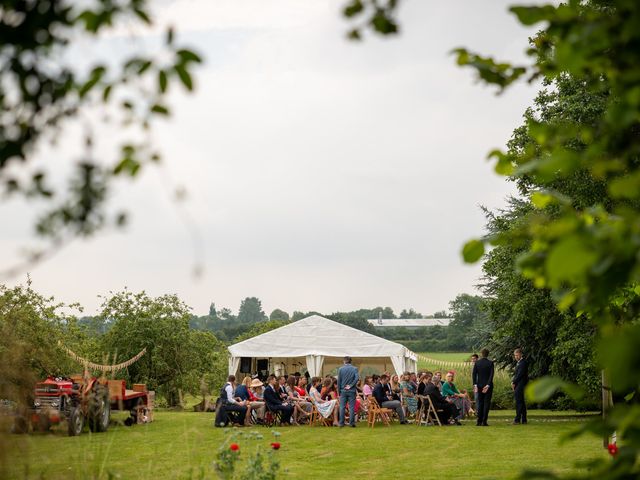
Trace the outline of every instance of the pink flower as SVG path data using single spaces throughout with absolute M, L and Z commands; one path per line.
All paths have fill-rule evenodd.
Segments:
M 230 445 L 230 450 L 235 452 L 239 450 L 239 445 L 237 443 L 233 443 L 231 444 Z

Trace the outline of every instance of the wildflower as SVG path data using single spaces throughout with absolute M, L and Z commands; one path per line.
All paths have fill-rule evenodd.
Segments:
M 239 450 L 239 445 L 237 443 L 233 443 L 231 444 L 230 445 L 230 450 L 235 452 Z

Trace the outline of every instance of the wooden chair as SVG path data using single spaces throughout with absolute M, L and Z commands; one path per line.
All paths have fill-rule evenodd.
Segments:
M 442 412 L 444 410 L 435 408 L 431 399 L 429 395 L 426 395 L 426 398 L 428 406 L 426 413 L 426 420 L 427 424 L 435 425 L 437 421 L 438 426 L 443 426 L 437 414 L 438 412 Z
M 378 403 L 374 396 L 369 396 L 368 414 L 368 418 L 367 422 L 369 427 L 373 428 L 378 420 L 385 424 L 385 425 L 390 426 L 390 416 L 393 412 L 393 410 L 388 408 L 382 408 Z
M 321 415 L 317 408 L 316 403 L 312 400 L 312 410 L 311 415 L 309 421 L 309 426 L 319 425 L 324 426 L 332 426 L 333 423 L 331 418 L 326 418 Z M 338 408 L 337 404 L 334 408 Z
M 276 410 L 271 410 L 267 403 L 265 407 L 264 425 L 268 427 L 274 427 L 282 424 L 282 419 L 280 411 Z

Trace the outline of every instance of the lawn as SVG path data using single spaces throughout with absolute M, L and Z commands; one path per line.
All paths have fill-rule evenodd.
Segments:
M 430 358 L 447 362 L 466 362 L 470 360 L 471 353 L 459 352 L 419 352 L 418 355 Z
M 539 411 L 531 411 L 530 424 L 525 426 L 510 425 L 513 411 L 492 412 L 489 428 L 476 427 L 471 420 L 459 427 L 378 426 L 372 430 L 361 424 L 356 428 L 297 427 L 279 428 L 282 447 L 276 454 L 282 462 L 282 479 L 325 478 L 337 479 L 365 476 L 369 479 L 403 478 L 403 472 L 421 472 L 420 478 L 512 478 L 524 467 L 570 471 L 574 462 L 595 457 L 605 457 L 599 437 L 585 436 L 560 446 L 558 440 L 561 435 L 574 429 L 584 422 L 584 417 L 574 414 Z M 108 478 L 109 474 L 125 479 L 145 479 L 202 478 L 216 478 L 211 466 L 226 432 L 212 427 L 213 414 L 186 412 L 157 412 L 155 423 L 130 427 L 114 425 L 105 433 L 92 435 L 86 432 L 81 437 L 67 437 L 61 428 L 51 433 L 9 437 L 14 449 L 4 477 L 18 479 L 36 478 L 59 479 Z M 242 457 L 258 443 L 267 447 L 273 439 L 270 429 L 260 427 L 255 429 L 264 434 L 264 440 L 238 440 Z

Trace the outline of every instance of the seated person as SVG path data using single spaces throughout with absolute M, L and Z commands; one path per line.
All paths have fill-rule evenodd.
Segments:
M 322 384 L 322 389 L 320 395 L 323 400 L 338 400 L 337 387 L 337 382 L 331 377 L 326 377 Z
M 417 399 L 415 395 L 417 392 L 417 388 L 411 383 L 410 378 L 410 374 L 407 372 L 405 372 L 402 377 L 400 384 L 401 391 L 403 400 L 406 405 L 409 414 L 415 414 L 418 408 Z
M 432 377 L 431 372 L 426 372 L 425 375 L 429 381 L 426 385 L 424 392 L 424 396 L 429 396 L 439 418 L 441 423 L 446 424 L 455 424 L 460 425 L 460 422 L 457 420 L 458 414 L 457 408 L 451 403 L 446 400 L 442 395 L 436 384 L 431 381 Z
M 438 390 L 442 393 L 442 388 L 443 384 L 442 379 L 442 373 L 439 371 L 437 371 L 433 373 L 432 382 L 433 383 L 437 386 Z
M 311 415 L 312 404 L 307 400 L 306 395 L 302 396 L 299 393 L 296 388 L 296 376 L 289 376 L 285 387 L 288 397 L 289 403 L 294 406 L 294 414 L 293 419 L 295 424 L 300 423 L 301 418 L 305 419 Z
M 395 374 L 391 376 L 390 375 L 389 386 L 394 400 L 400 400 L 401 389 L 400 386 L 399 379 L 398 375 Z
M 459 412 L 458 421 L 466 416 L 467 416 L 471 407 L 471 401 L 466 391 L 459 391 L 454 382 L 455 372 L 449 371 L 446 375 L 446 380 L 443 385 L 442 394 L 449 402 L 455 405 Z
M 365 399 L 371 395 L 373 391 L 373 384 L 374 386 L 373 377 L 371 376 L 366 376 L 364 379 L 363 387 L 362 388 L 362 392 L 363 396 Z
M 264 400 L 268 409 L 275 412 L 280 412 L 281 415 L 282 425 L 289 425 L 291 420 L 291 416 L 294 410 L 293 406 L 289 405 L 281 398 L 275 375 L 271 375 L 267 378 L 268 385 L 265 389 L 263 395 Z
M 256 417 L 259 423 L 263 422 L 265 411 L 265 404 L 262 398 L 262 394 L 259 396 L 254 392 L 258 389 L 262 390 L 263 383 L 258 379 L 251 380 L 248 376 L 244 378 L 243 383 L 247 388 L 248 398 L 247 397 L 248 404 L 247 421 L 247 425 L 249 425 L 252 419 L 251 414 L 252 410 L 256 412 Z M 236 387 L 236 392 L 239 390 Z
M 401 424 L 406 424 L 404 412 L 400 400 L 393 400 L 393 395 L 389 383 L 389 377 L 384 373 L 380 378 L 380 383 L 377 384 L 373 390 L 372 395 L 376 400 L 380 407 L 394 410 L 398 415 Z
M 338 415 L 337 400 L 333 399 L 323 400 L 318 388 L 322 380 L 318 377 L 313 377 L 311 380 L 309 394 L 311 400 L 315 405 L 319 413 L 323 418 L 327 419 L 331 416 L 333 416 L 333 425 L 338 426 Z
M 235 385 L 235 375 L 229 375 L 227 382 L 223 388 L 223 392 L 221 392 L 222 404 L 227 415 L 227 418 L 232 417 L 236 417 L 234 423 L 240 425 L 244 425 L 248 408 L 246 407 L 247 402 L 237 397 L 234 397 Z

